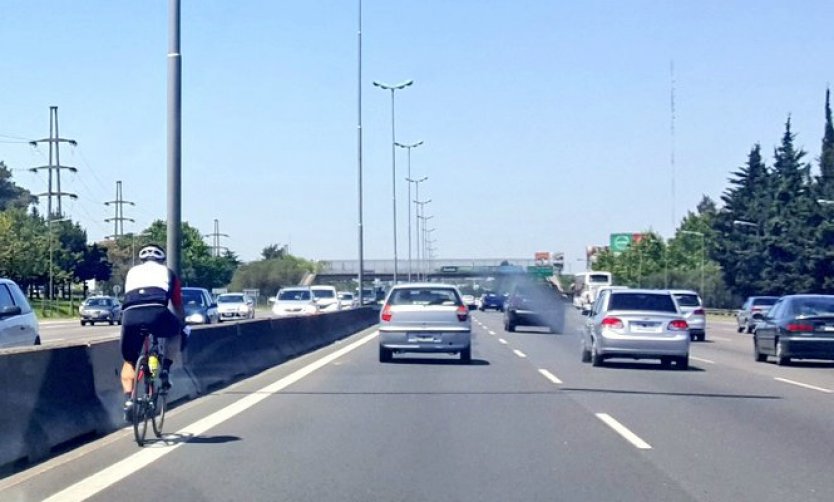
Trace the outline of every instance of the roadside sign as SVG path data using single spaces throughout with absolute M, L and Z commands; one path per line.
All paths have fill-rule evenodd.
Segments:
M 627 251 L 630 246 L 632 242 L 633 234 L 631 233 L 619 233 L 617 234 L 611 234 L 610 239 L 610 248 L 613 253 L 621 253 Z
M 553 266 L 528 266 L 527 269 L 528 274 L 532 275 L 538 278 L 544 279 L 553 276 Z

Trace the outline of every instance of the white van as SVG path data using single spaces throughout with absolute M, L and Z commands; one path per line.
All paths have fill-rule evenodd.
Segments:
M 574 306 L 580 309 L 589 309 L 596 299 L 599 289 L 603 287 L 612 286 L 612 273 L 604 271 L 591 271 L 576 274 L 574 279 L 573 288 L 573 302 Z

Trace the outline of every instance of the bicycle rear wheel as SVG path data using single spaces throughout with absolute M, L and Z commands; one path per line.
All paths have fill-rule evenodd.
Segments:
M 157 438 L 161 438 L 162 437 L 164 421 L 167 408 L 167 392 L 161 392 L 157 388 L 153 398 L 155 403 L 152 421 L 153 431 Z
M 135 367 L 136 368 L 132 395 L 133 407 L 133 427 L 135 439 L 139 447 L 144 446 L 147 429 L 148 395 L 148 387 L 147 383 L 150 376 L 147 372 L 147 368 L 145 356 L 140 356 Z

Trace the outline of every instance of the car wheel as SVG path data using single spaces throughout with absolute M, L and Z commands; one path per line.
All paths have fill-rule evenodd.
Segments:
M 689 359 L 688 355 L 686 356 L 682 356 L 675 359 L 676 368 L 681 371 L 685 371 L 688 370 L 689 366 Z
M 34 345 L 37 346 L 41 345 L 41 339 L 39 335 L 37 335 L 34 342 Z
M 112 327 L 115 323 L 115 321 L 111 320 L 109 322 L 110 327 L 111 325 Z
M 790 364 L 790 357 L 785 356 L 783 346 L 777 339 L 776 341 L 776 354 L 777 364 L 780 366 L 785 366 Z
M 392 351 L 381 346 L 379 348 L 379 361 L 384 363 L 385 362 L 390 362 L 392 359 Z
M 762 353 L 759 349 L 759 347 L 758 342 L 756 338 L 754 338 L 754 349 L 755 361 L 758 362 L 765 362 L 767 359 L 767 354 Z
M 603 365 L 604 361 L 604 356 L 598 353 L 595 340 L 594 342 L 593 340 L 591 350 L 591 358 L 590 363 L 591 361 L 592 366 L 599 367 Z
M 697 338 L 698 341 L 703 342 L 705 341 L 705 333 L 702 333 L 698 335 Z
M 581 360 L 584 364 L 585 363 L 591 362 L 591 351 L 586 348 L 584 341 L 582 345 Z
M 748 324 L 746 327 L 746 332 L 749 334 L 753 332 L 753 326 Z
M 468 348 L 464 349 L 460 352 L 460 359 L 461 363 L 465 364 L 469 364 L 471 361 L 471 347 L 466 347 Z
M 660 360 L 661 367 L 665 369 L 670 369 L 672 365 L 672 358 L 670 357 L 661 357 Z
M 87 325 L 86 324 L 86 322 L 82 320 L 81 322 L 80 320 L 80 325 L 83 326 Z
M 744 326 L 740 326 L 737 328 L 737 332 L 739 333 L 743 333 L 744 331 Z

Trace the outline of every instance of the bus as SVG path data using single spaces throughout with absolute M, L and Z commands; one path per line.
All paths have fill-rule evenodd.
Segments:
M 604 271 L 592 271 L 575 274 L 572 289 L 574 306 L 580 309 L 588 309 L 595 301 L 600 288 L 608 286 L 612 286 L 612 273 Z

